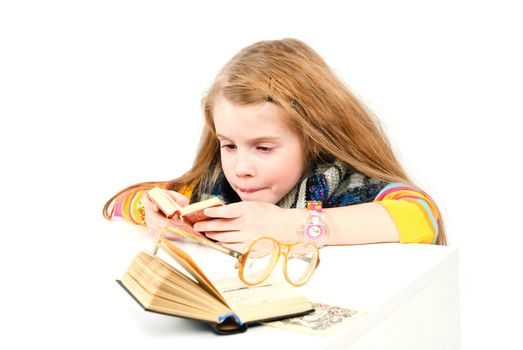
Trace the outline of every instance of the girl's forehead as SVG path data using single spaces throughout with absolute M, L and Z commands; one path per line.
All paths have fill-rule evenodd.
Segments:
M 271 102 L 263 102 L 258 104 L 242 105 L 234 103 L 222 97 L 217 97 L 214 104 L 213 113 L 213 119 L 217 134 L 226 137 L 232 137 L 237 134 L 249 134 L 254 138 L 261 137 L 259 135 L 284 137 L 292 131 L 289 125 L 289 117 L 287 112 L 282 108 Z

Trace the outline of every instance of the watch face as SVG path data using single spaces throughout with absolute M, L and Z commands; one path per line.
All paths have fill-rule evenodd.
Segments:
M 314 240 L 316 240 L 322 237 L 324 237 L 323 236 L 325 232 L 325 228 L 323 224 L 309 224 L 305 226 L 304 233 L 307 239 Z

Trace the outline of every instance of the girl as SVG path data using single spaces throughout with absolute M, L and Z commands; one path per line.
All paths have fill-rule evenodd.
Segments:
M 206 209 L 206 214 L 213 219 L 195 224 L 194 229 L 231 248 L 241 252 L 256 236 L 269 236 L 285 241 L 303 240 L 303 228 L 308 222 L 306 217 L 319 217 L 328 233 L 326 245 L 338 245 L 386 242 L 446 244 L 443 224 L 438 210 L 431 198 L 411 181 L 393 153 L 390 144 L 378 123 L 334 74 L 319 55 L 303 42 L 294 39 L 258 42 L 242 50 L 224 66 L 202 102 L 206 122 L 193 167 L 182 176 L 171 181 L 142 183 L 124 189 L 111 198 L 104 207 L 105 218 L 124 217 L 136 224 L 145 224 L 151 233 L 156 234 L 166 225 L 177 226 L 176 220 L 166 219 L 143 192 L 153 186 L 163 187 L 182 206 L 214 196 L 219 197 L 228 205 Z M 323 208 L 307 215 L 306 204 L 308 200 L 322 201 Z

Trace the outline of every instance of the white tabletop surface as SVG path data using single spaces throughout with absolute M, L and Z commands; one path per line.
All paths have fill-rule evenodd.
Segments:
M 18 276 L 18 281 L 23 287 L 24 305 L 7 305 L 12 314 L 9 329 L 12 333 L 7 335 L 20 344 L 88 348 L 96 346 L 141 349 L 148 347 L 156 349 L 171 349 L 179 346 L 200 348 L 210 346 L 221 348 L 241 347 L 266 349 L 279 343 L 296 344 L 301 348 L 323 348 L 344 338 L 344 343 L 351 343 L 456 263 L 458 256 L 455 248 L 426 245 L 377 244 L 371 245 L 328 247 L 321 249 L 321 263 L 309 283 L 299 290 L 311 301 L 346 307 L 355 310 L 365 310 L 367 314 L 354 320 L 342 333 L 337 332 L 327 337 L 321 337 L 263 326 L 253 327 L 243 334 L 228 336 L 217 336 L 203 323 L 146 312 L 115 282 L 123 273 L 134 256 L 141 250 L 153 248 L 153 239 L 141 228 L 122 222 L 109 222 L 102 219 L 83 233 L 85 240 L 71 242 L 70 249 L 65 249 L 59 254 L 51 253 L 45 263 L 32 265 L 31 276 Z M 234 259 L 225 255 L 194 244 L 181 245 L 212 279 L 235 275 Z M 279 268 L 274 275 L 283 279 Z M 42 248 L 39 255 L 44 256 L 46 251 Z

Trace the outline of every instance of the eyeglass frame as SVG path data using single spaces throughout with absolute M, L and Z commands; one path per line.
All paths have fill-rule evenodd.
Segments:
M 234 268 L 239 268 L 239 277 L 242 282 L 249 286 L 253 286 L 261 284 L 270 276 L 276 267 L 279 260 L 282 254 L 284 255 L 283 275 L 288 283 L 296 287 L 302 286 L 308 282 L 319 265 L 320 261 L 319 249 L 313 243 L 300 241 L 292 243 L 283 243 L 271 237 L 265 236 L 257 238 L 250 243 L 245 253 L 241 253 L 219 244 L 205 237 L 170 226 L 165 226 L 158 236 L 163 237 L 165 232 L 169 231 L 183 237 L 197 242 L 205 246 L 212 248 L 237 259 L 238 261 Z M 255 284 L 245 280 L 243 275 L 246 261 L 249 254 L 253 246 L 260 240 L 270 240 L 278 246 L 278 255 L 271 267 L 266 269 L 266 276 Z M 301 244 L 307 244 L 311 246 L 315 256 L 317 257 L 315 266 L 313 266 L 312 271 L 308 273 L 308 277 L 301 283 L 296 283 L 290 280 L 287 271 L 288 253 L 292 247 Z M 154 252 L 156 254 L 158 247 L 157 245 Z

